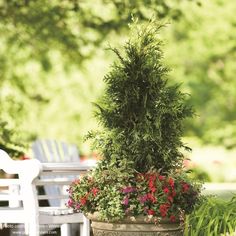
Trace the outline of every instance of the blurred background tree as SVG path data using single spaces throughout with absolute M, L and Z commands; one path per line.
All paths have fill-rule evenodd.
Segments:
M 196 118 L 188 124 L 187 135 L 191 135 L 199 137 L 203 143 L 207 144 L 222 145 L 228 148 L 234 148 L 236 145 L 236 114 L 235 110 L 236 104 L 236 82 L 235 78 L 236 68 L 234 65 L 236 58 L 236 20 L 234 12 L 236 11 L 236 1 L 227 1 L 215 0 L 213 1 L 202 1 L 201 7 L 194 7 L 190 9 L 188 2 L 182 2 L 179 6 L 182 13 L 182 17 L 168 27 L 168 42 L 166 45 L 166 59 L 173 70 L 172 73 L 173 78 L 183 82 L 183 86 L 191 95 L 189 102 L 193 105 L 196 110 Z
M 128 25 L 131 21 L 132 15 L 136 17 L 141 21 L 146 21 L 155 16 L 166 22 L 170 22 L 163 36 L 166 43 L 164 52 L 165 60 L 172 69 L 171 80 L 183 83 L 182 87 L 190 94 L 189 101 L 196 110 L 196 118 L 187 123 L 186 136 L 198 137 L 200 141 L 223 145 L 231 148 L 236 145 L 235 97 L 236 89 L 234 77 L 236 68 L 234 67 L 236 44 L 235 40 L 236 28 L 236 20 L 234 16 L 236 5 L 235 1 L 211 0 L 115 0 L 111 1 L 103 0 L 80 1 L 76 0 L 0 0 L 0 99 L 1 121 L 8 123 L 9 127 L 16 132 L 20 133 L 22 143 L 29 143 L 38 137 L 44 137 L 60 139 L 76 143 L 83 152 L 88 152 L 87 146 L 83 144 L 83 136 L 96 125 L 93 119 L 93 108 L 91 104 L 102 94 L 104 85 L 102 80 L 114 59 L 112 54 L 105 50 L 109 43 L 113 46 L 121 45 L 129 33 Z

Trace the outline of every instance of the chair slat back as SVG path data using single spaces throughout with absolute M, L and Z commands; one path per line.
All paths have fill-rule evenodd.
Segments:
M 74 144 L 69 144 L 65 142 L 48 139 L 39 139 L 41 140 L 36 140 L 32 145 L 32 150 L 35 157 L 37 159 L 42 162 L 74 162 L 79 160 L 79 153 L 76 145 Z
M 52 200 L 63 200 L 63 204 L 59 204 L 63 207 L 68 200 L 69 196 L 68 195 L 68 190 L 67 192 L 68 187 L 74 179 L 78 178 L 80 174 L 86 173 L 91 167 L 87 167 L 87 169 L 86 169 L 77 162 L 75 162 L 75 166 L 76 172 L 75 170 L 67 169 L 61 169 L 61 170 L 57 168 L 57 164 L 56 162 L 54 166 L 50 163 L 48 166 L 47 163 L 42 163 L 43 167 L 39 177 L 41 178 L 36 179 L 35 184 L 38 188 L 38 186 L 43 186 L 45 189 L 47 186 L 49 191 L 44 191 L 47 193 L 43 194 L 38 194 L 38 199 L 45 199 L 49 201 Z M 55 191 L 53 187 L 57 186 L 60 191 Z M 50 207 L 54 207 L 56 206 L 52 206 L 50 203 Z M 52 178 L 53 175 L 53 180 Z
M 51 139 L 40 139 L 35 141 L 32 145 L 32 149 L 34 157 L 43 163 L 48 163 L 48 162 L 52 163 L 63 162 L 67 163 L 70 162 L 78 162 L 79 160 L 79 153 L 76 145 L 72 144 L 68 144 L 68 143 Z M 48 186 L 44 186 L 44 190 L 47 196 L 57 196 L 61 194 L 61 186 L 55 183 L 54 185 Z M 64 204 L 64 202 L 58 199 L 53 199 L 49 198 L 48 201 L 50 206 L 59 206 L 63 204 Z M 53 174 L 54 175 L 41 176 L 42 179 L 54 179 L 59 178 L 62 176 L 57 173 Z M 72 175 L 68 176 L 66 177 L 72 180 L 76 177 Z

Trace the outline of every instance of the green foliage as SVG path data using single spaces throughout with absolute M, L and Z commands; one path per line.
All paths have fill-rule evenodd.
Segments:
M 108 221 L 116 221 L 126 218 L 142 216 L 154 222 L 158 222 L 162 219 L 169 219 L 173 222 L 183 220 L 183 213 L 188 213 L 192 211 L 194 206 L 199 200 L 200 185 L 191 183 L 184 173 L 172 173 L 167 176 L 161 175 L 153 169 L 146 173 L 138 173 L 133 168 L 133 163 L 125 160 L 109 162 L 104 161 L 99 163 L 95 170 L 79 179 L 74 181 L 68 190 L 70 195 L 68 206 L 72 208 L 76 211 L 81 211 L 86 214 L 92 214 L 96 213 L 101 220 Z
M 102 52 L 107 42 L 112 41 L 114 47 L 130 34 L 127 26 L 133 15 L 139 18 L 140 22 L 147 21 L 152 15 L 172 22 L 166 31 L 165 56 L 166 63 L 174 70 L 170 74 L 175 82 L 180 83 L 184 80 L 183 89 L 192 95 L 189 99 L 189 104 L 193 104 L 197 111 L 197 115 L 194 120 L 186 122 L 185 135 L 197 137 L 205 143 L 218 144 L 231 148 L 235 147 L 236 140 L 235 121 L 235 69 L 234 65 L 235 57 L 235 14 L 236 6 L 235 1 L 207 0 L 203 1 L 199 0 L 138 0 L 134 1 L 118 0 L 111 1 L 101 0 L 82 1 L 56 0 L 51 1 L 39 0 L 0 0 L 0 66 L 1 112 L 4 116 L 4 120 L 26 131 L 28 143 L 38 136 L 64 139 L 81 144 L 83 135 L 95 125 L 91 118 L 91 101 L 96 101 L 103 90 L 103 84 L 100 79 L 105 74 L 107 62 L 114 60 L 110 54 Z M 2 97 L 2 92 L 6 89 L 9 94 Z M 15 110 L 11 108 L 12 104 L 19 107 Z
M 11 0 L 9 1 L 0 1 L 0 32 L 4 33 L 3 40 L 9 50 L 19 51 L 24 51 L 25 55 L 21 59 L 21 63 L 25 60 L 33 60 L 39 62 L 43 71 L 48 71 L 55 65 L 51 54 L 56 51 L 64 56 L 60 59 L 65 62 L 66 66 L 72 63 L 77 65 L 86 59 L 92 56 L 97 47 L 103 43 L 105 38 L 115 30 L 119 32 L 123 29 L 127 29 L 127 25 L 131 20 L 132 14 L 136 16 L 141 20 L 146 20 L 150 18 L 150 15 L 157 15 L 162 18 L 169 14 L 170 17 L 177 18 L 183 13 L 176 7 L 181 0 L 175 0 L 175 5 L 169 1 L 158 0 L 152 1 L 147 0 L 143 1 L 125 1 L 115 0 L 108 3 L 104 0 L 82 1 L 77 0 L 71 1 L 67 0 L 63 1 L 59 0 L 50 1 L 42 0 L 27 1 L 23 0 L 17 1 Z
M 177 21 L 173 22 L 167 30 L 169 34 L 165 36 L 169 42 L 166 46 L 165 50 L 166 54 L 166 62 L 174 69 L 171 75 L 175 80 L 180 82 L 184 80 L 184 90 L 191 94 L 189 101 L 196 108 L 197 112 L 196 118 L 188 122 L 186 135 L 198 137 L 204 144 L 209 143 L 216 145 L 222 145 L 229 148 L 234 148 L 236 143 L 235 126 L 236 115 L 235 111 L 236 81 L 234 77 L 236 72 L 233 63 L 236 59 L 235 42 L 236 33 L 235 26 L 235 21 L 236 1 L 223 1 L 219 0 L 209 1 L 202 1 L 201 6 L 191 5 L 185 1 L 178 5 L 183 16 Z
M 189 169 L 189 174 L 192 179 L 194 179 L 205 182 L 211 182 L 211 180 L 210 175 L 206 172 L 208 171 L 206 171 L 200 167 L 193 167 Z
M 136 15 L 140 20 L 145 21 L 155 14 L 162 18 L 168 15 L 174 19 L 181 17 L 181 11 L 177 8 L 180 0 L 170 1 L 157 0 L 153 1 L 124 1 L 116 0 L 108 2 L 103 0 L 82 1 L 56 0 L 51 1 L 39 0 L 12 0 L 6 1 L 0 0 L 0 65 L 1 113 L 4 114 L 3 120 L 12 124 L 14 130 L 19 126 L 27 136 L 27 143 L 39 136 L 63 139 L 81 144 L 83 135 L 94 126 L 91 116 L 92 109 L 90 105 L 91 101 L 95 101 L 103 88 L 103 83 L 98 79 L 104 75 L 105 65 L 111 57 L 103 53 L 104 44 L 111 39 L 114 43 L 120 40 L 120 35 L 122 31 L 122 39 L 127 33 L 127 26 L 131 20 L 132 14 Z M 12 110 L 12 104 L 19 107 Z M 8 94 L 3 96 L 6 90 Z
M 116 54 L 119 60 L 112 67 L 111 72 L 106 75 L 104 80 L 107 85 L 104 96 L 103 96 L 99 105 L 97 104 L 98 109 L 96 114 L 98 119 L 105 128 L 104 132 L 95 135 L 96 147 L 100 149 L 105 159 L 109 160 L 113 158 L 130 160 L 134 162 L 134 167 L 137 171 L 144 172 L 154 168 L 159 169 L 163 172 L 167 172 L 171 170 L 182 166 L 183 155 L 180 151 L 180 148 L 185 147 L 181 140 L 181 136 L 183 133 L 183 120 L 192 115 L 192 109 L 186 103 L 185 95 L 180 90 L 178 85 L 169 85 L 167 77 L 168 68 L 165 67 L 162 62 L 161 40 L 159 38 L 159 30 L 163 26 L 153 22 L 140 28 L 137 27 L 131 40 L 124 45 L 124 56 L 116 49 L 112 49 Z
M 235 219 L 236 211 L 236 199 L 234 196 L 230 201 L 226 201 L 218 198 L 212 197 L 208 197 L 200 204 L 198 209 L 195 210 L 192 214 L 187 217 L 185 234 L 183 235 L 190 236 L 206 236 L 204 235 L 212 236 L 227 235 L 235 233 L 236 229 L 235 227 L 236 223 L 236 217 Z
M 134 25 L 133 37 L 124 45 L 124 51 L 112 48 L 118 58 L 117 62 L 113 64 L 111 71 L 104 78 L 107 86 L 99 104 L 95 104 L 97 108 L 96 115 L 104 129 L 96 132 L 90 132 L 86 138 L 93 138 L 95 147 L 101 151 L 103 158 L 92 172 L 73 182 L 68 191 L 70 195 L 68 205 L 76 211 L 80 211 L 86 214 L 95 212 L 103 221 L 115 221 L 129 217 L 143 216 L 156 223 L 163 219 L 168 219 L 173 222 L 179 222 L 183 220 L 183 216 L 193 211 L 195 204 L 199 202 L 200 190 L 200 185 L 189 179 L 182 169 L 183 154 L 179 151 L 182 147 L 190 149 L 182 144 L 181 137 L 183 130 L 182 121 L 192 115 L 192 108 L 186 105 L 185 95 L 179 89 L 178 85 L 169 84 L 167 78 L 168 69 L 163 65 L 161 48 L 162 42 L 159 38 L 159 32 L 163 25 L 154 20 L 140 27 Z
M 9 124 L 8 124 L 5 122 L 0 121 L 0 127 L 1 125 L 0 134 L 0 149 L 4 150 L 5 151 L 13 158 L 17 158 L 21 157 L 24 153 L 26 147 L 23 140 L 21 140 L 17 134 L 17 132 L 15 132 L 9 128 Z

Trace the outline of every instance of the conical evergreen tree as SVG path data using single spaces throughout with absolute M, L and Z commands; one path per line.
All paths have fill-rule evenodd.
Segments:
M 118 57 L 118 61 L 112 65 L 111 71 L 106 75 L 104 79 L 107 85 L 104 95 L 99 103 L 96 115 L 104 128 L 104 132 L 92 133 L 88 136 L 95 138 L 96 147 L 100 149 L 105 161 L 108 162 L 125 159 L 132 162 L 136 171 L 145 172 L 153 168 L 165 172 L 181 167 L 183 158 L 181 148 L 186 148 L 181 140 L 183 133 L 183 122 L 185 118 L 192 116 L 192 109 L 186 103 L 185 94 L 181 92 L 178 85 L 170 85 L 167 78 L 169 70 L 162 62 L 162 58 L 163 54 L 161 48 L 162 42 L 159 38 L 159 32 L 163 25 L 152 22 L 140 29 L 136 28 L 136 32 L 131 40 L 125 44 L 123 53 L 116 49 L 112 49 Z

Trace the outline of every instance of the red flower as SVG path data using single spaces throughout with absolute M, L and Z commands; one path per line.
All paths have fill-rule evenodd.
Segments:
M 164 193 L 167 194 L 169 193 L 169 190 L 166 186 L 163 190 Z
M 172 196 L 168 196 L 168 200 L 169 202 L 173 202 L 173 197 Z
M 151 174 L 149 177 L 150 180 L 155 181 L 157 177 L 156 174 Z
M 176 217 L 173 215 L 170 216 L 170 221 L 172 222 L 176 222 Z
M 170 176 L 169 180 L 169 184 L 173 190 L 174 186 L 174 181 Z
M 150 187 L 150 191 L 153 193 L 156 192 L 157 187 L 156 189 L 156 187 L 152 187 L 151 189 Z
M 150 191 L 153 193 L 156 191 L 155 183 L 154 180 L 150 179 L 148 184 L 149 186 Z
M 153 203 L 155 203 L 157 201 L 155 197 L 155 196 L 150 193 L 148 193 L 147 196 L 148 200 L 149 200 Z
M 164 176 L 160 175 L 159 174 L 158 178 L 161 182 L 162 181 L 166 178 Z
M 155 211 L 151 209 L 150 209 L 146 212 L 148 212 L 148 215 L 155 215 Z
M 172 197 L 175 197 L 176 196 L 176 192 L 174 191 L 172 191 Z
M 182 186 L 182 190 L 185 194 L 189 189 L 190 187 L 187 183 L 183 183 Z
M 155 174 L 147 173 L 144 175 L 146 180 L 150 180 L 155 181 L 157 177 L 158 176 L 154 173 Z
M 99 190 L 98 189 L 94 187 L 91 191 L 92 192 L 94 196 L 96 196 Z
M 168 209 L 169 209 L 169 204 L 162 204 L 161 206 L 160 204 L 159 210 L 161 214 L 161 215 L 163 218 L 166 217 Z
M 87 200 L 87 198 L 86 197 L 82 197 L 80 200 L 80 204 L 83 206 L 86 204 Z

